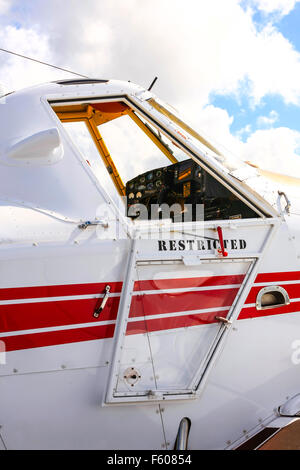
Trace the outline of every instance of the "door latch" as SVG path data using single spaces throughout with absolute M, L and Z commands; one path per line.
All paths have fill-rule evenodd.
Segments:
M 100 314 L 103 310 L 105 306 L 108 299 L 110 290 L 110 286 L 108 284 L 105 289 L 105 294 L 102 301 L 101 305 L 96 309 L 93 315 L 96 318 L 98 318 Z
M 224 317 L 219 316 L 215 316 L 215 320 L 216 320 L 226 325 L 227 326 L 231 325 L 232 323 L 232 322 Z

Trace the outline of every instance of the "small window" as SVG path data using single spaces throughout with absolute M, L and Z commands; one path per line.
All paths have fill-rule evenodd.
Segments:
M 257 295 L 256 304 L 256 309 L 261 310 L 279 307 L 281 306 L 290 304 L 290 300 L 287 292 L 284 288 L 277 286 L 269 286 L 261 289 Z

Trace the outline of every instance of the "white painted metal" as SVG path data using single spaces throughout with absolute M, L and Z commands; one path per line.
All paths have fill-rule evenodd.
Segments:
M 280 406 L 279 410 L 279 414 L 282 416 L 290 416 L 294 417 L 300 415 L 300 394 L 297 394 L 288 400 L 287 402 Z
M 63 157 L 63 150 L 58 130 L 55 128 L 45 130 L 37 133 L 24 139 L 10 147 L 7 152 L 7 159 L 1 162 L 12 165 L 20 164 L 18 165 L 51 165 L 59 162 Z
M 277 417 L 278 407 L 300 392 L 300 341 L 299 334 L 300 308 L 300 199 L 286 187 L 270 185 L 254 171 L 233 173 L 212 155 L 198 148 L 193 139 L 180 137 L 174 124 L 151 107 L 147 101 L 153 94 L 129 82 L 110 81 L 105 83 L 74 85 L 47 84 L 8 95 L 0 106 L 0 297 L 0 341 L 25 341 L 27 348 L 5 351 L 5 364 L 0 363 L 0 449 L 173 449 L 180 421 L 187 416 L 191 421 L 189 449 L 233 449 Z M 49 103 L 108 101 L 121 99 L 128 102 L 164 134 L 170 134 L 187 155 L 197 159 L 225 185 L 229 185 L 261 213 L 271 216 L 258 219 L 205 222 L 201 228 L 192 223 L 173 224 L 170 236 L 167 223 L 152 225 L 152 239 L 148 237 L 149 229 L 127 220 L 111 200 L 85 160 L 72 143 Z M 143 295 L 153 298 L 157 295 L 219 293 L 223 286 L 165 287 L 164 280 L 234 275 L 247 273 L 242 283 L 226 283 L 223 290 L 240 289 L 230 313 L 231 325 L 191 325 L 185 328 L 164 329 L 140 334 L 124 335 L 128 326 L 144 320 L 144 316 L 129 317 L 131 300 Z M 13 166 L 6 163 L 10 151 L 53 128 L 58 132 L 62 158 L 53 165 L 38 164 L 40 145 L 37 149 L 35 164 Z M 259 289 L 275 284 L 294 291 L 288 311 L 278 314 L 257 313 L 254 300 L 245 305 L 250 289 Z M 105 295 L 105 285 L 123 285 L 111 291 L 105 308 L 98 318 L 76 316 L 76 305 L 99 301 Z M 228 259 L 220 256 L 213 244 L 205 246 L 195 240 L 205 236 L 217 240 L 216 226 L 221 226 L 225 240 L 229 240 Z M 211 308 L 192 308 L 150 315 L 146 319 L 156 321 L 212 312 Z M 89 339 L 68 342 L 68 334 L 88 335 L 94 329 L 114 327 L 115 333 L 100 339 L 90 334 Z M 290 214 L 278 210 L 278 191 L 284 191 L 291 202 Z M 105 318 L 107 304 L 120 301 L 118 315 Z M 5 296 L 7 289 L 38 288 L 36 296 L 30 290 L 25 294 Z M 63 337 L 65 342 L 41 346 L 37 338 Z M 136 280 L 153 280 L 154 287 L 133 291 Z M 103 214 L 107 223 L 80 229 L 79 225 L 87 221 L 104 221 Z M 101 291 L 74 291 L 74 285 L 83 289 L 100 284 L 104 286 Z M 159 250 L 158 240 L 172 240 L 171 249 Z M 68 316 L 68 321 L 52 323 L 58 305 L 61 317 Z M 31 315 L 39 305 L 38 324 L 30 323 Z M 14 316 L 14 328 L 6 329 L 9 312 Z M 232 305 L 223 305 L 218 309 L 224 318 Z M 186 250 L 179 251 L 179 240 L 186 241 Z M 255 276 L 269 274 L 265 281 Z M 145 403 L 145 389 L 151 392 Z M 49 285 L 54 293 L 42 289 Z M 272 273 L 277 281 L 269 280 Z M 247 312 L 244 319 L 239 312 Z M 187 390 L 198 392 L 188 395 Z

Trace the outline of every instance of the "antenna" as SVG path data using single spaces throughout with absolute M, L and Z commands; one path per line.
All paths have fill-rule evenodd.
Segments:
M 148 89 L 148 91 L 150 91 L 155 83 L 157 81 L 158 77 L 155 77 Z
M 72 71 L 67 69 L 56 66 L 52 64 L 35 59 L 32 58 L 12 51 L 1 48 L 0 47 L 0 51 L 10 54 L 29 60 L 33 61 L 40 64 L 44 65 L 63 71 L 79 76 L 85 78 L 91 78 L 86 76 Z

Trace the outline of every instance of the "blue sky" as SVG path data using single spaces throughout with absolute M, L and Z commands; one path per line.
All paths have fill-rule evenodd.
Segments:
M 80 0 L 0 0 L 0 47 L 33 57 L 93 77 L 130 80 L 146 87 L 158 76 L 153 91 L 161 98 L 175 107 L 201 132 L 239 157 L 269 170 L 300 175 L 300 21 L 300 0 L 191 0 L 88 0 L 84 3 Z M 0 88 L 9 91 L 61 78 L 70 78 L 70 75 L 0 52 Z

